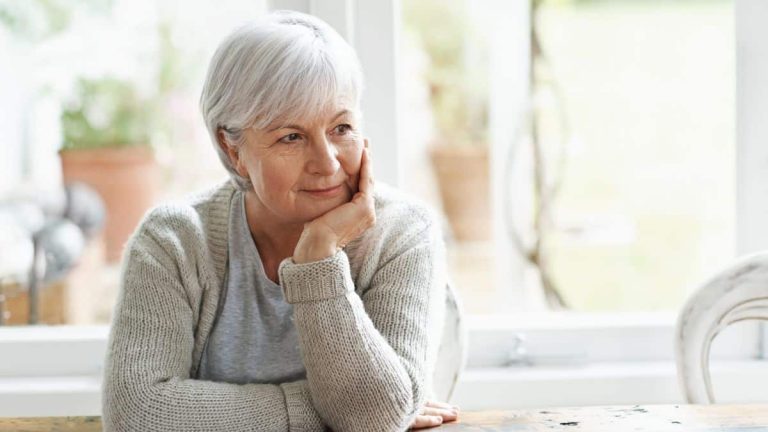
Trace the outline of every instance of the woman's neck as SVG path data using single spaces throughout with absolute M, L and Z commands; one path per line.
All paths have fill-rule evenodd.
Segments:
M 292 255 L 303 230 L 303 224 L 288 224 L 278 222 L 276 217 L 262 205 L 252 191 L 244 192 L 245 200 L 246 219 L 253 239 L 261 256 L 262 261 L 279 261 Z

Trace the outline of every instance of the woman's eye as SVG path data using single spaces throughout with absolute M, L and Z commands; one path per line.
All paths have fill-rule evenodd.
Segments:
M 301 138 L 299 133 L 292 133 L 282 137 L 279 141 L 279 142 L 284 143 L 293 143 L 297 141 Z
M 335 127 L 335 133 L 340 135 L 344 135 L 350 132 L 352 129 L 351 125 L 347 124 L 341 124 Z

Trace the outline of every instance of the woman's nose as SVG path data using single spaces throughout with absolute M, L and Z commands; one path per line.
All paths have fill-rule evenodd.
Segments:
M 310 173 L 320 175 L 333 175 L 340 169 L 340 162 L 338 158 L 339 152 L 335 145 L 326 137 L 316 139 L 310 147 L 311 148 L 309 158 L 307 165 Z

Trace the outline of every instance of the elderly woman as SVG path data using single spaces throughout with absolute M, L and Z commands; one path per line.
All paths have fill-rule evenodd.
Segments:
M 104 375 L 103 422 L 106 430 L 183 431 L 289 430 L 392 431 L 433 426 L 456 419 L 456 407 L 430 400 L 431 376 L 442 331 L 446 289 L 444 248 L 438 223 L 430 211 L 381 184 L 374 187 L 368 143 L 361 133 L 361 71 L 352 48 L 324 22 L 300 13 L 278 12 L 236 31 L 221 44 L 211 61 L 201 99 L 202 113 L 219 156 L 232 180 L 187 202 L 161 206 L 150 212 L 129 241 L 124 257 L 121 290 L 114 314 Z

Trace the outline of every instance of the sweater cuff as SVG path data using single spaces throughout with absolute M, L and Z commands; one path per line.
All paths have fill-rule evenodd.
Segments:
M 284 290 L 286 301 L 291 304 L 304 302 L 317 301 L 345 295 L 347 293 L 352 291 L 354 285 L 351 278 L 349 262 L 347 255 L 343 250 L 339 250 L 334 255 L 321 260 L 308 263 L 297 264 L 293 262 L 292 258 L 287 258 L 282 261 L 279 267 L 280 283 Z
M 285 397 L 288 416 L 289 427 L 289 431 L 324 431 L 324 426 L 322 420 L 312 404 L 311 399 L 306 380 L 285 383 L 280 385 Z

